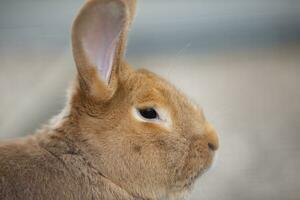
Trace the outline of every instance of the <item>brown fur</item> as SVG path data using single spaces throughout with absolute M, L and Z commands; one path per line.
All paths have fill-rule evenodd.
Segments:
M 73 29 L 73 45 L 76 64 L 79 72 L 72 89 L 68 105 L 64 113 L 57 119 L 34 135 L 20 140 L 0 144 L 0 199 L 7 200 L 25 200 L 38 199 L 61 200 L 66 199 L 79 200 L 83 199 L 112 200 L 164 200 L 181 199 L 191 188 L 196 178 L 202 174 L 211 164 L 214 152 L 218 147 L 218 141 L 215 131 L 206 120 L 201 110 L 192 104 L 187 98 L 168 82 L 156 75 L 146 70 L 135 71 L 122 60 L 126 43 L 126 36 L 134 14 L 135 1 L 107 0 L 90 0 L 86 4 L 75 21 Z M 124 19 L 123 30 L 120 36 L 114 58 L 113 70 L 108 86 L 102 81 L 82 50 L 80 29 L 83 23 L 87 23 L 83 18 L 92 7 L 100 6 L 113 1 L 124 7 Z M 132 107 L 146 107 L 153 106 L 163 108 L 169 112 L 172 120 L 171 128 L 164 127 L 159 124 L 139 122 L 132 116 Z

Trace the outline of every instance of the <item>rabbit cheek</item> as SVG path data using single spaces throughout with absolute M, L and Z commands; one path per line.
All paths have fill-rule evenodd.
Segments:
M 181 137 L 176 137 L 172 136 L 174 137 L 163 137 L 157 140 L 155 143 L 156 148 L 161 152 L 163 162 L 168 172 L 169 180 L 171 188 L 175 187 L 174 186 L 173 184 L 178 182 L 179 177 L 181 177 L 182 172 L 186 164 L 185 161 L 187 159 L 189 151 L 189 143 L 185 138 Z

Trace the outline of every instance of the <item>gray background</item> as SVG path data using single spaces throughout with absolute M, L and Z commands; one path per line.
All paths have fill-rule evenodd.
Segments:
M 173 82 L 196 102 L 203 106 L 208 119 L 215 125 L 220 137 L 221 145 L 215 167 L 207 174 L 200 179 L 190 199 L 217 200 L 300 200 L 300 89 L 300 0 L 180 0 L 140 0 L 137 18 L 131 33 L 127 57 L 132 64 L 138 67 L 144 66 L 164 76 Z M 75 70 L 70 47 L 70 28 L 72 20 L 83 2 L 82 0 L 0 0 L 0 139 L 13 138 L 31 133 L 53 115 L 57 114 L 64 105 L 66 89 L 74 76 Z

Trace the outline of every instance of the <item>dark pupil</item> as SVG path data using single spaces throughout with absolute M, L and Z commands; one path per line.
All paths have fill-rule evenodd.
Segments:
M 145 109 L 140 109 L 139 111 L 142 116 L 147 119 L 156 119 L 158 116 L 157 112 L 152 108 L 147 108 Z

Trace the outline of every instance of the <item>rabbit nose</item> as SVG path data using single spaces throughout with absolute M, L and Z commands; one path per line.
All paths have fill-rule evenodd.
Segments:
M 208 144 L 208 148 L 213 151 L 216 151 L 219 147 L 219 142 L 217 134 L 214 128 L 208 123 L 205 126 L 205 131 L 204 133 L 207 139 Z

